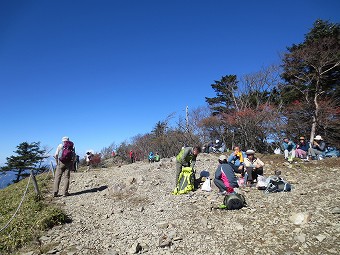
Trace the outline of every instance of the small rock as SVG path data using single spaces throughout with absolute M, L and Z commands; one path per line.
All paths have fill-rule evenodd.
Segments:
M 135 254 L 140 252 L 141 250 L 142 252 L 142 245 L 141 247 L 140 243 L 136 243 L 132 245 L 128 251 L 129 254 Z
M 300 242 L 304 243 L 306 239 L 306 235 L 305 234 L 301 234 L 299 235 L 294 237 L 295 240 Z
M 338 207 L 336 207 L 332 209 L 331 212 L 333 214 L 340 214 L 340 208 Z
M 159 227 L 159 228 L 164 229 L 168 227 L 169 226 L 168 222 L 162 221 L 164 222 L 159 222 L 155 224 Z
M 170 247 L 172 245 L 172 241 L 171 238 L 170 238 L 166 235 L 162 235 L 159 239 L 159 247 L 163 248 L 166 247 Z
M 235 228 L 237 231 L 242 231 L 244 229 L 242 225 L 241 224 L 237 224 L 236 223 Z
M 319 234 L 319 235 L 315 237 L 319 242 L 322 242 L 325 238 L 326 240 L 326 236 L 322 234 Z
M 307 213 L 295 213 L 289 218 L 292 223 L 293 221 L 293 224 L 298 225 L 302 225 L 307 223 L 310 217 L 311 216 Z

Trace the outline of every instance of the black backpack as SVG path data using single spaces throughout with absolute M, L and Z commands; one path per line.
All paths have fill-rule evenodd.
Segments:
M 280 177 L 276 176 L 272 177 L 270 177 L 270 179 L 264 192 L 267 193 L 283 192 L 287 192 L 291 191 L 291 184 L 287 182 Z
M 246 205 L 245 197 L 241 194 L 237 193 L 233 193 L 225 196 L 223 203 L 226 207 L 226 209 L 231 210 L 235 210 L 240 209 Z

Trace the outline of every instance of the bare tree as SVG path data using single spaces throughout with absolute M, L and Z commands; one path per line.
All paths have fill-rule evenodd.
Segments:
M 307 34 L 303 43 L 288 48 L 289 52 L 284 55 L 283 62 L 284 71 L 282 75 L 286 82 L 281 88 L 283 93 L 282 94 L 288 104 L 299 99 L 305 105 L 304 109 L 310 109 L 306 113 L 310 120 L 310 141 L 312 141 L 316 133 L 321 134 L 327 133 L 323 124 L 326 118 L 322 118 L 321 112 L 328 112 L 330 109 L 339 108 L 339 95 L 334 92 L 339 91 L 340 79 L 340 25 L 317 20 L 314 25 L 314 28 Z M 333 114 L 333 122 L 337 127 L 339 124 L 339 114 Z M 339 140 L 339 135 L 332 134 L 334 139 Z M 328 101 L 328 104 L 323 104 L 324 101 Z

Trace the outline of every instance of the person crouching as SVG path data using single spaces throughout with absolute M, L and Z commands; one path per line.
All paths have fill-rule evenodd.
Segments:
M 214 184 L 219 188 L 220 194 L 225 195 L 232 193 L 234 193 L 234 188 L 239 188 L 238 183 L 232 166 L 227 162 L 227 158 L 224 154 L 219 157 L 219 164 L 216 170 L 215 175 Z

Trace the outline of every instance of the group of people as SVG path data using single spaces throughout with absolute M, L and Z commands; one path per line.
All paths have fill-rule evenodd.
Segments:
M 149 163 L 158 162 L 160 161 L 160 156 L 157 151 L 155 154 L 151 151 L 148 156 L 148 159 Z
M 241 151 L 239 146 L 235 146 L 233 151 L 228 158 L 225 154 L 220 155 L 215 173 L 214 183 L 222 194 L 232 193 L 239 185 L 235 174 L 240 174 L 244 179 L 244 184 L 251 185 L 257 180 L 258 175 L 263 175 L 263 170 L 264 164 L 259 158 L 255 157 L 255 151 L 250 149 L 245 152 Z M 62 175 L 65 174 L 65 183 L 63 193 L 64 197 L 70 194 L 68 192 L 70 175 L 70 171 L 74 169 L 77 158 L 74 149 L 73 144 L 68 137 L 62 137 L 62 144 L 58 145 L 55 155 L 54 155 L 57 165 L 54 182 L 53 192 L 53 196 L 58 196 L 61 179 Z M 283 141 L 284 156 L 287 160 L 295 157 L 316 159 L 318 155 L 322 155 L 326 148 L 325 142 L 319 134 L 314 139 L 312 146 L 309 146 L 304 137 L 300 137 L 299 141 L 297 144 L 285 137 Z M 202 150 L 199 145 L 194 147 L 183 147 L 176 157 L 176 162 L 175 187 L 178 183 L 178 179 L 183 167 L 192 167 L 194 175 L 195 173 L 195 165 L 197 156 Z M 73 156 L 72 160 L 61 160 L 64 156 L 64 151 L 66 147 L 72 144 Z M 159 161 L 159 154 L 150 152 L 148 156 L 149 162 Z M 87 166 L 87 170 L 89 170 L 93 154 L 87 151 L 85 158 Z M 129 154 L 131 163 L 135 162 L 135 157 L 134 153 L 131 149 Z M 79 155 L 78 162 L 79 164 Z
M 221 155 L 218 160 L 219 164 L 216 170 L 215 175 L 214 181 L 215 185 L 219 188 L 220 193 L 225 194 L 234 192 L 234 189 L 239 187 L 239 183 L 236 174 L 240 174 L 243 181 L 245 185 L 250 186 L 256 182 L 258 175 L 263 175 L 263 168 L 265 164 L 260 159 L 255 156 L 255 151 L 250 149 L 243 153 L 238 146 L 234 146 L 234 151 L 230 154 L 228 158 L 224 155 Z
M 215 142 L 209 142 L 203 145 L 202 150 L 205 153 L 223 153 L 225 151 L 226 147 L 225 143 L 218 139 L 216 139 Z
M 57 149 L 55 153 L 54 157 L 56 161 L 56 169 L 54 177 L 53 194 L 54 198 L 55 197 L 59 196 L 59 188 L 62 176 L 64 174 L 64 179 L 63 196 L 69 196 L 68 188 L 69 190 L 70 172 L 72 171 L 76 172 L 79 166 L 79 156 L 75 152 L 75 148 L 73 142 L 66 136 L 62 138 L 62 143 L 58 145 Z M 92 152 L 88 151 L 85 156 L 85 159 L 87 167 L 87 172 L 90 168 L 93 157 Z
M 151 150 L 148 155 L 148 159 L 149 163 L 158 162 L 160 161 L 160 156 L 158 152 L 154 153 Z M 128 157 L 129 155 L 130 163 L 135 163 L 136 161 L 136 153 L 131 149 L 129 152 Z
M 259 158 L 255 157 L 255 150 L 248 150 L 243 153 L 237 145 L 229 157 L 223 154 L 219 156 L 218 163 L 219 163 L 215 172 L 214 184 L 218 187 L 221 194 L 233 193 L 235 188 L 238 188 L 239 186 L 236 174 L 240 174 L 244 180 L 245 184 L 249 186 L 253 184 L 257 179 L 257 175 L 263 175 L 263 170 L 264 164 Z M 176 164 L 175 185 L 177 185 L 179 177 L 183 167 L 192 167 L 194 175 L 195 173 L 195 167 L 197 155 L 201 152 L 201 148 L 198 146 L 193 147 L 183 147 L 179 153 L 176 157 Z
M 303 136 L 300 137 L 298 142 L 296 143 L 288 138 L 284 138 L 282 143 L 282 147 L 284 154 L 285 161 L 286 160 L 291 162 L 295 157 L 303 159 L 314 160 L 322 158 L 325 152 L 326 148 L 326 144 L 320 135 L 318 135 L 313 139 L 313 143 L 311 144 L 305 140 L 305 137 Z

